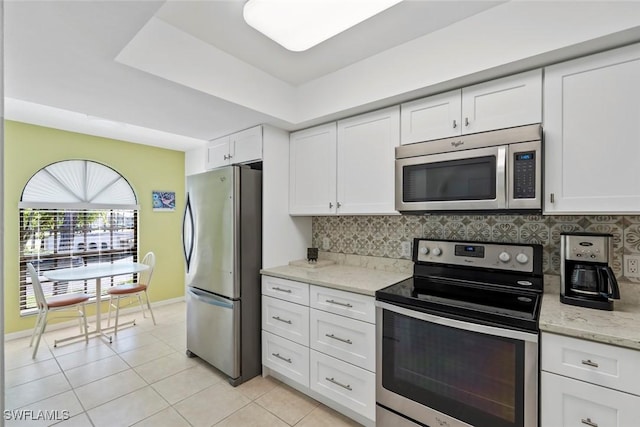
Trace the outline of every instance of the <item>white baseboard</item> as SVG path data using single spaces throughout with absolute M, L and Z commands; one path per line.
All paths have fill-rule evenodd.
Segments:
M 47 325 L 46 331 L 51 331 L 77 326 L 77 320 L 70 320 L 68 321 Z M 4 335 L 4 340 L 7 341 L 31 336 L 33 332 L 33 329 L 28 329 L 7 334 Z M 154 302 L 151 303 L 153 309 L 154 308 L 185 301 L 185 297 L 178 297 L 170 299 Z M 121 309 L 121 313 L 125 315 L 132 312 L 141 310 L 139 305 L 134 305 L 134 306 Z M 95 315 L 87 318 L 88 323 L 95 322 Z M 105 315 L 107 313 L 102 313 L 103 319 Z

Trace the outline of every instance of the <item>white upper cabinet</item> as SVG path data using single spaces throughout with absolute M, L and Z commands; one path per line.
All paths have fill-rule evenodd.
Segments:
M 334 214 L 336 210 L 336 123 L 328 124 L 292 133 L 290 139 L 289 213 L 293 215 L 317 215 Z
M 337 214 L 387 214 L 396 213 L 394 199 L 395 149 L 399 144 L 400 133 L 399 124 L 399 106 L 394 107 L 339 121 L 337 125 Z
M 289 212 L 293 215 L 367 214 L 381 214 L 396 213 L 394 206 L 394 149 L 399 143 L 399 107 L 396 106 L 333 123 L 293 133 L 290 139 L 290 199 Z
M 638 164 L 640 151 L 640 45 L 634 45 L 550 66 L 545 71 L 544 106 L 545 162 L 545 213 L 640 213 L 640 168 Z
M 403 144 L 425 141 L 459 135 L 461 131 L 460 121 L 461 111 L 461 92 L 460 89 L 403 104 L 401 106 L 401 140 Z
M 258 126 L 227 136 L 213 140 L 207 145 L 207 150 L 206 169 L 212 169 L 226 165 L 248 163 L 262 160 L 262 126 Z
M 499 129 L 541 122 L 542 118 L 542 70 L 539 69 L 494 80 L 407 103 L 401 105 L 401 143 L 406 144 L 490 130 Z

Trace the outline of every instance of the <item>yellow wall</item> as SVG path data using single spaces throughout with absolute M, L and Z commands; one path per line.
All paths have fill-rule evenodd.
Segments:
M 20 317 L 18 304 L 19 292 L 18 287 L 19 267 L 18 262 L 19 240 L 19 222 L 18 205 L 22 191 L 30 177 L 43 167 L 60 160 L 79 159 L 92 160 L 113 168 L 126 178 L 134 190 L 140 207 L 139 216 L 139 253 L 142 257 L 148 250 L 156 253 L 156 267 L 149 292 L 152 302 L 184 296 L 184 272 L 181 242 L 182 207 L 184 203 L 184 152 L 176 151 L 64 131 L 16 122 L 6 121 L 5 126 L 5 201 L 5 275 L 4 279 L 5 311 L 5 334 L 33 328 L 34 316 Z M 153 212 L 151 190 L 176 191 L 176 212 Z

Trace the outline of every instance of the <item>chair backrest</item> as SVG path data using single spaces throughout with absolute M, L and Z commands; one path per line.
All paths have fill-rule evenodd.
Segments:
M 144 257 L 141 263 L 149 266 L 149 268 L 138 275 L 138 283 L 146 285 L 148 289 L 150 284 L 156 260 L 155 254 L 152 252 L 148 252 Z
M 36 270 L 32 263 L 27 263 L 27 269 L 31 278 L 32 286 L 35 296 L 38 307 L 41 308 L 46 307 L 46 301 L 42 287 Z

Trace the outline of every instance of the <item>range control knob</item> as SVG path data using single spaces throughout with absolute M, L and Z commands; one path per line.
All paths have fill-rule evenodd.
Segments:
M 521 264 L 525 264 L 527 263 L 529 259 L 527 255 L 523 253 L 519 253 L 516 257 L 516 261 Z
M 428 248 L 423 246 L 423 247 L 420 248 L 420 253 L 424 255 L 428 254 L 429 253 L 429 249 Z
M 432 254 L 435 256 L 440 256 L 442 254 L 442 250 L 439 248 L 437 247 L 432 250 Z
M 507 252 L 504 251 L 500 253 L 498 257 L 501 262 L 506 263 L 510 261 L 511 257 L 511 255 Z

